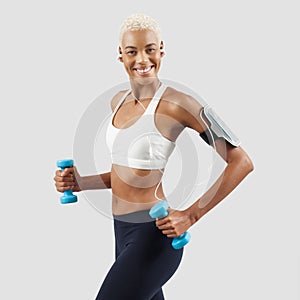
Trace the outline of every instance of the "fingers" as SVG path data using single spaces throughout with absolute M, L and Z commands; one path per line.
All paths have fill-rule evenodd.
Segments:
M 70 168 L 66 168 L 64 171 L 58 170 L 55 172 L 55 177 L 53 178 L 55 182 L 55 184 L 57 191 L 62 192 L 72 189 L 76 189 L 76 184 L 75 177 L 73 173 L 74 172 L 74 168 L 72 167 Z
M 165 235 L 167 235 L 167 237 L 175 237 L 176 235 L 175 229 L 168 229 L 166 230 L 162 230 L 162 233 Z
M 55 184 L 57 191 L 62 192 L 69 190 L 77 191 L 77 186 L 72 182 L 68 183 L 62 182 L 56 182 Z
M 166 224 L 158 227 L 162 232 L 165 235 L 170 238 L 173 238 L 180 235 L 177 232 L 175 227 L 171 224 Z
M 161 230 L 171 229 L 175 228 L 171 225 L 173 224 L 167 223 L 166 223 L 162 225 L 157 225 L 157 227 Z
M 163 234 L 164 234 L 169 238 L 174 238 L 180 236 L 177 234 L 173 232 L 175 231 L 171 231 L 167 232 L 163 232 Z
M 58 182 L 71 182 L 75 180 L 73 179 L 75 179 L 73 174 L 66 174 L 68 175 L 64 174 L 64 176 L 61 171 L 57 170 L 55 175 L 54 180 Z
M 61 176 L 66 176 L 70 174 L 71 172 L 72 174 L 76 171 L 74 169 L 76 168 L 73 167 L 69 167 L 71 168 L 66 168 L 61 172 Z
M 162 226 L 166 224 L 170 221 L 169 217 L 165 217 L 165 218 L 158 219 L 157 217 L 156 221 L 156 225 L 159 226 L 157 227 Z
M 157 218 L 156 221 L 156 226 L 161 230 L 163 234 L 170 238 L 172 238 L 180 236 L 180 234 L 178 231 L 178 226 L 175 226 L 174 222 L 170 216 L 167 216 L 167 217 L 160 219 Z
M 174 233 L 175 228 L 172 224 L 168 218 L 163 218 L 165 219 L 158 219 L 156 222 L 156 226 L 161 230 L 163 234 L 169 234 Z

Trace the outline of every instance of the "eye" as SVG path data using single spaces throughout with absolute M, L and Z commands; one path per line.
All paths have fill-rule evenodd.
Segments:
M 147 51 L 149 53 L 153 53 L 157 50 L 154 48 L 148 48 Z
M 129 50 L 131 51 L 127 51 L 126 54 L 131 55 L 135 55 L 136 53 L 136 51 L 134 50 Z

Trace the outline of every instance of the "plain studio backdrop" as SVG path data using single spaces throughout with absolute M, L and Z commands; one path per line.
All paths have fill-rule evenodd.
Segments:
M 128 79 L 124 67 L 117 61 L 118 33 L 123 19 L 132 13 L 143 12 L 155 18 L 162 28 L 162 37 L 166 45 L 160 77 L 178 82 L 205 98 L 241 139 L 243 148 L 248 152 L 256 168 L 238 188 L 190 229 L 192 240 L 185 250 L 184 259 L 176 274 L 164 287 L 166 299 L 245 300 L 286 299 L 299 300 L 299 198 L 298 193 L 299 147 L 296 103 L 300 100 L 299 79 L 299 8 L 296 1 L 127 1 L 113 2 L 60 0 L 56 1 L 2 1 L 0 6 L 1 54 L 0 58 L 1 90 L 1 184 L 1 281 L 0 298 L 7 300 L 17 299 L 46 300 L 93 300 L 113 260 L 114 250 L 112 220 L 95 209 L 87 198 L 80 194 L 78 204 L 64 206 L 59 203 L 60 194 L 55 190 L 53 179 L 57 159 L 72 157 L 74 141 L 78 127 L 84 113 L 100 95 Z M 98 198 L 109 206 L 109 192 L 103 191 Z

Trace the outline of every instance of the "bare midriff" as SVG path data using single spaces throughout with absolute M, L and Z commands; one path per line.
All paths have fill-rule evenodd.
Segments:
M 155 190 L 161 179 L 163 170 L 149 170 L 137 169 L 129 167 L 112 164 L 111 173 L 112 202 L 112 210 L 113 214 L 118 215 L 129 213 L 137 211 L 150 209 L 153 205 L 162 199 L 165 199 L 161 184 L 157 189 L 156 195 L 159 199 L 155 198 Z

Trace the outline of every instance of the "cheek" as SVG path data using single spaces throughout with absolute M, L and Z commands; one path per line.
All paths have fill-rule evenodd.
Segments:
M 160 64 L 161 60 L 161 54 L 157 54 L 155 57 L 155 62 L 158 64 Z
M 132 60 L 125 59 L 125 61 L 123 58 L 123 63 L 126 69 L 127 68 L 128 69 L 133 67 L 134 66 L 134 62 L 130 61 Z
M 161 60 L 159 59 L 158 58 L 155 62 L 158 67 L 161 65 Z

